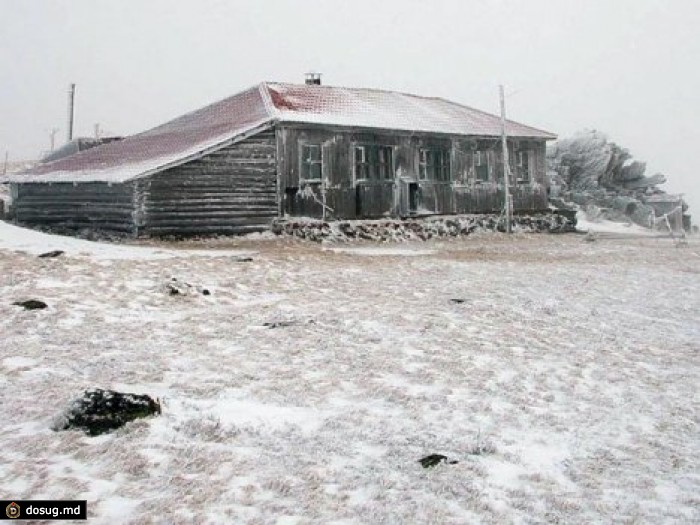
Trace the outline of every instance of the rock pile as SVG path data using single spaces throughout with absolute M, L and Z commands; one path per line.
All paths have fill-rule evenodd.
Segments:
M 442 238 L 466 236 L 477 231 L 505 231 L 505 220 L 498 215 L 474 215 L 444 216 L 419 219 L 395 220 L 357 220 L 325 221 L 310 219 L 291 219 L 274 221 L 272 231 L 278 235 L 287 235 L 317 242 L 325 241 L 336 242 L 345 242 L 357 240 L 364 240 L 386 242 L 400 242 L 410 240 L 427 240 L 433 238 Z M 520 215 L 513 217 L 513 231 L 536 233 L 540 232 L 555 233 L 574 232 L 576 223 L 575 216 L 556 213 L 530 215 Z
M 170 281 L 166 282 L 165 287 L 169 295 L 179 295 L 184 296 L 200 294 L 208 297 L 211 293 L 208 289 L 185 282 L 181 281 L 174 277 L 172 277 Z

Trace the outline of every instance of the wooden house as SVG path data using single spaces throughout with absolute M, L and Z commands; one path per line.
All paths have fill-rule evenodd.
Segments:
M 31 225 L 52 225 L 67 228 L 90 228 L 133 235 L 187 235 L 246 232 L 267 229 L 276 217 L 325 217 L 329 219 L 347 219 L 494 212 L 503 208 L 504 190 L 499 117 L 443 99 L 372 89 L 342 88 L 309 83 L 301 85 L 265 82 L 231 97 L 175 119 L 153 129 L 6 177 L 11 186 L 15 221 Z M 555 135 L 508 120 L 507 129 L 515 213 L 547 209 L 545 143 Z

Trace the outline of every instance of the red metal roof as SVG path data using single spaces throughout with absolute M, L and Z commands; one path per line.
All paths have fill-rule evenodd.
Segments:
M 271 122 L 260 88 L 256 87 L 182 116 L 148 131 L 127 137 L 121 140 L 83 151 L 56 161 L 38 165 L 27 171 L 6 177 L 9 182 L 40 182 L 93 181 L 120 182 L 150 174 L 187 161 L 212 149 L 216 149 L 241 136 Z
M 500 117 L 440 98 L 423 97 L 409 94 L 374 89 L 348 88 L 314 85 L 302 85 L 265 83 L 274 116 L 281 121 L 372 128 L 457 135 L 498 137 L 501 133 Z M 554 134 L 508 120 L 506 129 L 508 136 L 548 139 L 556 138 Z
M 39 165 L 23 173 L 6 176 L 1 182 L 31 182 L 96 181 L 121 182 L 154 173 L 185 162 L 247 136 L 276 122 L 306 123 L 473 136 L 500 136 L 500 119 L 496 116 L 439 98 L 430 98 L 382 90 L 274 83 L 264 83 L 238 94 L 177 118 L 153 129 L 52 162 Z M 545 131 L 508 121 L 507 132 L 510 136 L 551 139 L 556 137 Z

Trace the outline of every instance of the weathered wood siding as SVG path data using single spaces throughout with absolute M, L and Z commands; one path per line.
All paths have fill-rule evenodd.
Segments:
M 84 228 L 95 230 L 130 234 L 134 232 L 134 187 L 132 183 L 123 184 L 93 183 L 29 183 L 12 185 L 14 218 L 17 222 L 29 225 L 44 225 L 78 230 Z
M 274 130 L 268 130 L 190 162 L 170 169 L 141 180 L 138 192 L 141 196 L 140 232 L 150 235 L 234 234 L 265 230 L 278 215 L 276 161 L 276 146 Z
M 502 209 L 504 196 L 503 163 L 499 139 L 474 137 L 425 135 L 391 131 L 369 133 L 364 130 L 287 124 L 277 128 L 279 191 L 282 213 L 291 216 L 321 217 L 324 194 L 328 218 L 371 218 L 420 214 L 442 214 L 496 212 Z M 545 178 L 545 142 L 541 140 L 521 140 L 509 142 L 509 155 L 513 172 L 511 183 L 515 212 L 523 212 L 547 209 L 547 200 Z M 356 145 L 390 146 L 393 153 L 392 180 L 357 180 L 354 151 Z M 450 181 L 420 179 L 420 151 L 423 147 L 449 151 L 450 169 Z M 317 144 L 322 146 L 324 188 L 319 182 L 306 182 L 301 175 L 302 164 L 301 153 L 303 144 Z M 491 162 L 488 180 L 478 180 L 474 166 L 474 157 L 477 151 L 489 152 Z M 518 151 L 529 151 L 529 182 L 519 182 L 515 170 L 515 158 Z M 415 209 L 411 209 L 412 191 Z
M 324 201 L 328 218 L 344 219 L 439 214 L 495 212 L 502 208 L 504 195 L 503 166 L 499 141 L 491 138 L 413 134 L 388 130 L 373 132 L 358 129 L 286 124 L 268 130 L 184 164 L 144 178 L 124 183 L 51 183 L 14 185 L 14 213 L 18 222 L 110 231 L 139 235 L 179 235 L 234 234 L 265 230 L 278 215 L 322 217 Z M 516 172 L 511 181 L 516 212 L 543 210 L 547 205 L 545 170 L 545 142 L 540 140 L 516 140 L 509 144 L 511 158 L 516 159 L 518 151 L 528 151 L 530 180 L 519 180 Z M 357 145 L 390 147 L 392 161 L 385 177 L 357 179 L 355 150 Z M 449 180 L 422 177 L 420 151 L 424 148 L 443 151 L 449 160 Z M 304 144 L 321 145 L 323 183 L 303 180 L 301 152 Z M 475 167 L 476 152 L 487 152 L 490 160 L 488 175 L 479 180 Z

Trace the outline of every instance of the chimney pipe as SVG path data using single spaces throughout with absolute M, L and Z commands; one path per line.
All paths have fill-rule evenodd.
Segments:
M 70 86 L 68 96 L 68 130 L 67 139 L 69 143 L 73 138 L 74 115 L 74 111 L 75 89 L 76 86 L 73 82 Z
M 305 81 L 306 85 L 321 85 L 321 73 L 310 72 L 305 74 Z

